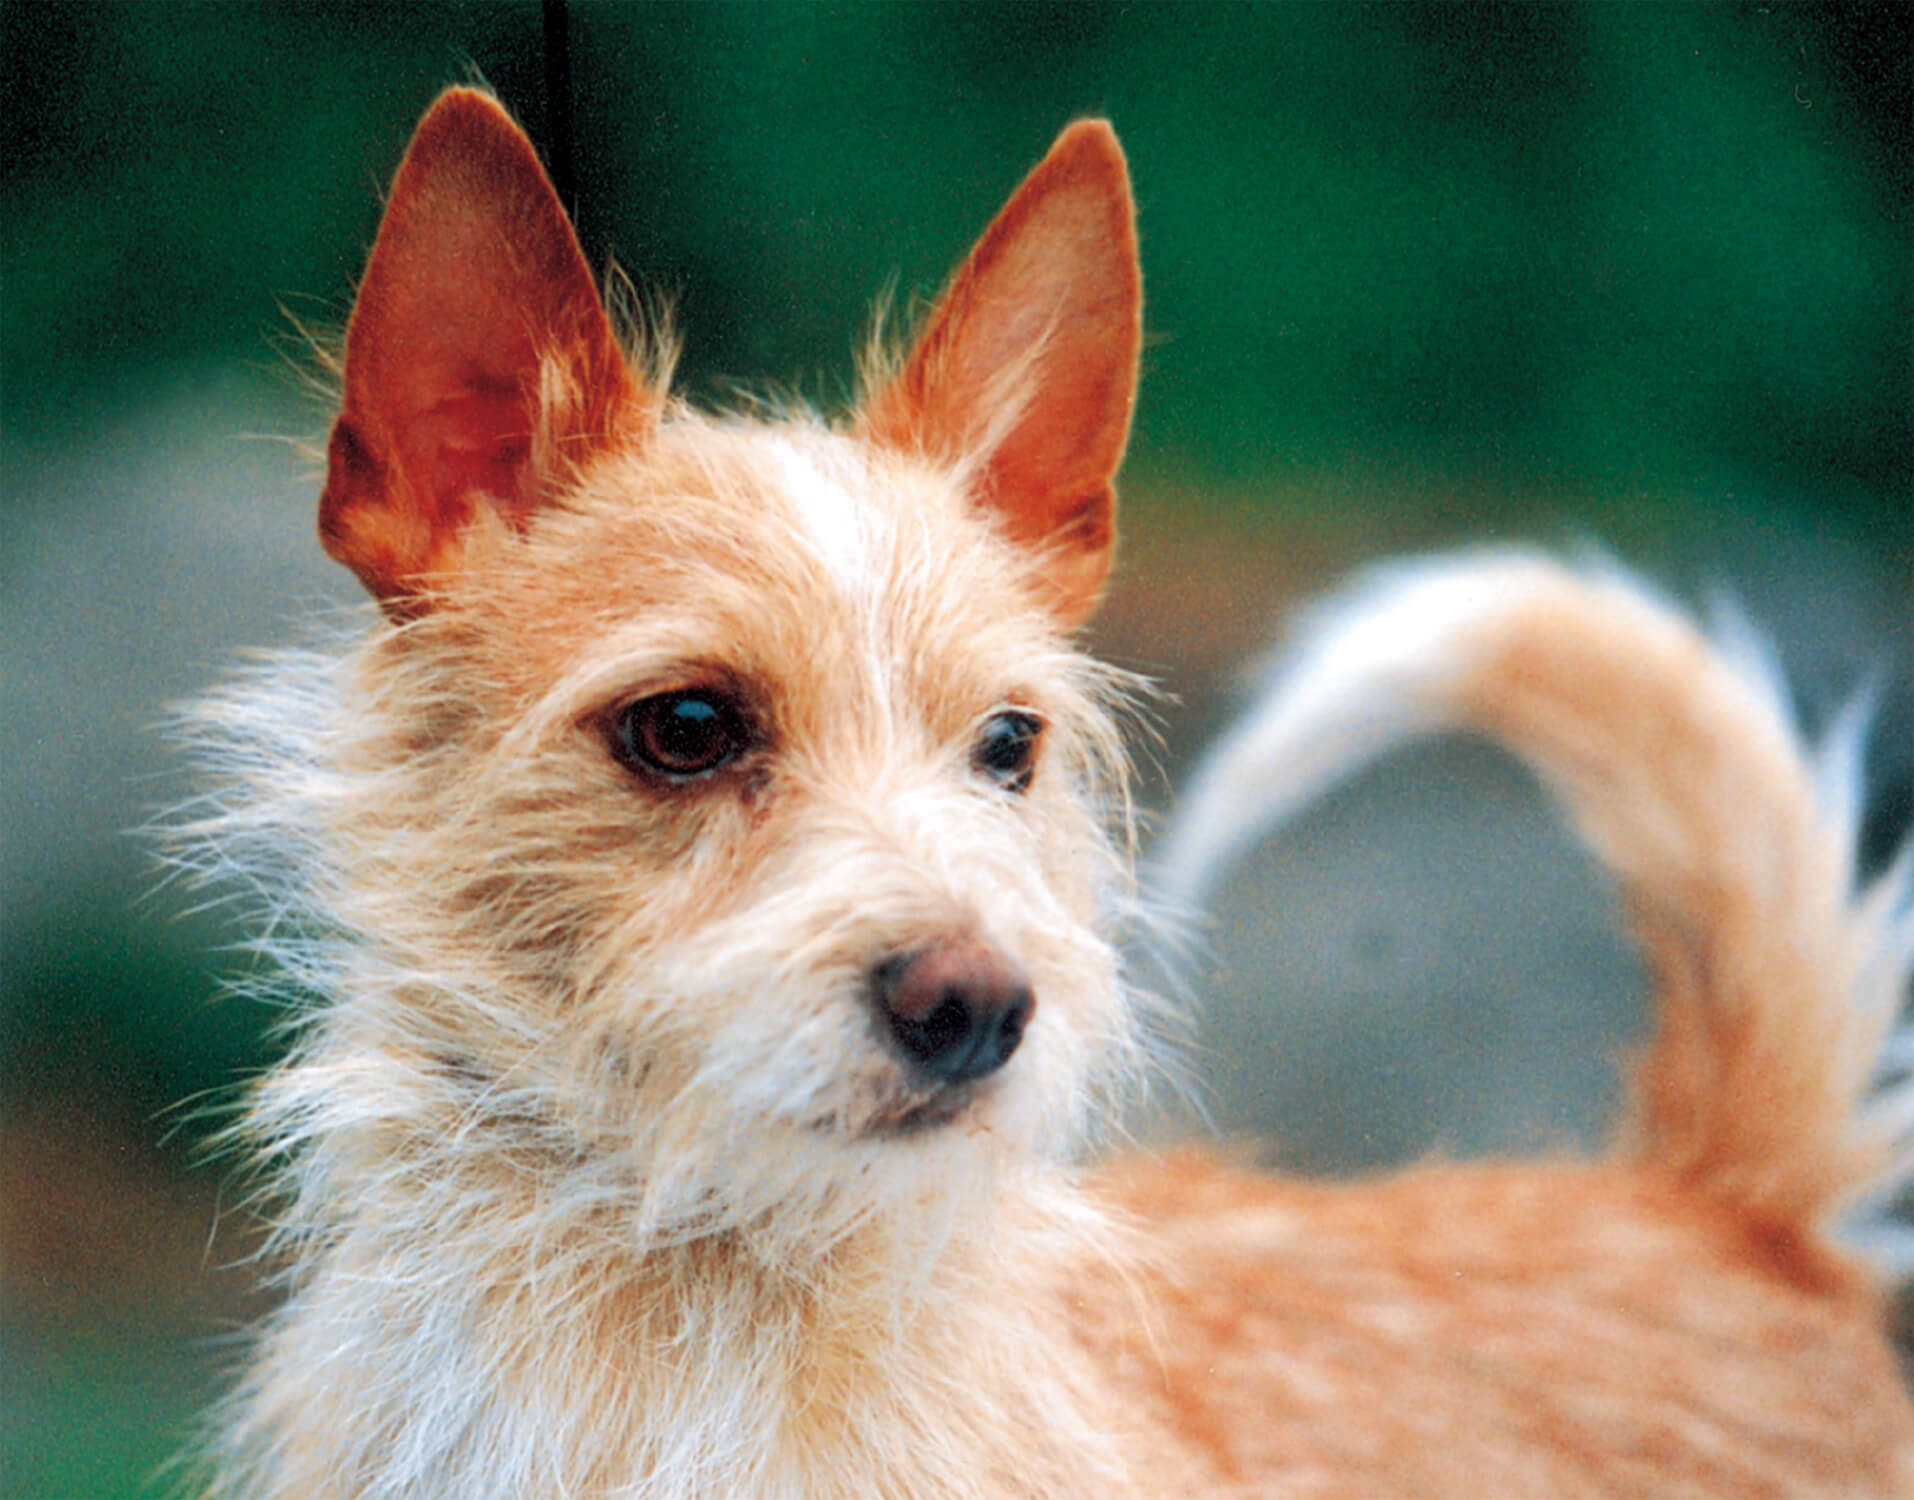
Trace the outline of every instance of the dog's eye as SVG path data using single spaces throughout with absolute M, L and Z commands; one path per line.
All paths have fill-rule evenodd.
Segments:
M 981 728 L 973 752 L 973 766 L 1009 791 L 1021 793 L 1029 787 L 1034 776 L 1038 745 L 1044 726 L 1040 717 L 1027 711 L 1005 710 L 991 716 Z
M 749 747 L 751 737 L 745 717 L 732 701 L 711 690 L 685 689 L 640 699 L 622 710 L 613 722 L 613 747 L 620 760 L 630 768 L 674 780 L 685 780 L 708 774 L 732 762 Z

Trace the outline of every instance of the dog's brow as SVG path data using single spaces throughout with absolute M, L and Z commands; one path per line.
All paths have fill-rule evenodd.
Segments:
M 572 721 L 582 714 L 646 693 L 733 678 L 739 670 L 726 637 L 717 629 L 682 628 L 663 634 L 650 622 L 635 622 L 622 629 L 600 634 L 591 641 L 591 654 L 574 669 L 553 681 L 541 696 L 537 707 L 526 715 L 526 726 L 534 729 Z

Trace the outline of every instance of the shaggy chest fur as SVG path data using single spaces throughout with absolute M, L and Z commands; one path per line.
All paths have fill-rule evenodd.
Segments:
M 1051 1312 L 1056 1297 L 1025 1269 L 953 1283 L 944 1271 L 900 1297 L 893 1268 L 862 1264 L 854 1243 L 804 1285 L 791 1284 L 718 1242 L 592 1266 L 573 1254 L 518 1260 L 507 1283 L 496 1266 L 441 1256 L 406 1270 L 402 1254 L 362 1258 L 349 1240 L 299 1292 L 268 1344 L 263 1396 L 298 1385 L 299 1410 L 264 1413 L 313 1438 L 280 1451 L 273 1473 L 279 1492 L 304 1495 L 953 1496 L 1124 1494 L 1129 1481 L 1120 1448 L 1085 1420 L 1098 1406 L 1085 1364 Z M 447 1243 L 470 1244 L 476 1225 L 459 1228 Z M 368 1292 L 368 1275 L 386 1283 L 384 1296 Z M 386 1364 L 402 1352 L 414 1375 Z

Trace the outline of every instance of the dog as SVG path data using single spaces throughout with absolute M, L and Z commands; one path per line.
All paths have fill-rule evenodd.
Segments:
M 1515 553 L 1433 563 L 1361 589 L 1305 636 L 1296 665 L 1225 746 L 1166 845 L 1167 888 L 1194 899 L 1248 835 L 1365 758 L 1434 726 L 1474 728 L 1515 748 L 1557 789 L 1628 895 L 1656 981 L 1660 1018 L 1614 1151 L 1590 1164 L 1433 1167 L 1350 1187 L 1258 1177 L 1197 1151 L 1100 1163 L 1155 1052 L 1153 1012 L 1119 955 L 1140 910 L 1123 728 L 1143 687 L 1075 644 L 1112 567 L 1114 491 L 1138 382 L 1141 283 L 1126 163 L 1106 123 L 1072 124 L 1009 200 L 901 350 L 873 354 L 855 411 L 831 422 L 795 405 L 710 415 L 671 397 L 669 338 L 615 325 L 532 146 L 490 95 L 454 88 L 425 115 L 398 172 L 348 327 L 318 529 L 378 606 L 356 640 L 268 658 L 195 713 L 214 788 L 180 828 L 189 866 L 250 877 L 266 910 L 260 937 L 295 1001 L 288 1057 L 251 1091 L 239 1132 L 261 1167 L 284 1294 L 219 1420 L 209 1494 L 320 1497 L 1884 1496 L 1914 1492 L 1914 1416 L 1898 1379 L 1876 1277 L 1824 1233 L 1845 1198 L 1894 1184 L 1897 1119 L 1861 1107 L 1914 952 L 1905 871 L 1855 893 L 1851 734 L 1813 761 L 1770 688 L 1637 586 Z

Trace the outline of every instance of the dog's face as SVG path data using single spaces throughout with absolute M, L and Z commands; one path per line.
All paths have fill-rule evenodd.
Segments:
M 511 1129 L 636 1179 L 656 1229 L 751 1224 L 796 1203 L 808 1223 L 925 1193 L 961 1164 L 1068 1146 L 1098 1069 L 1130 1047 L 1129 1020 L 1102 924 L 1125 870 L 1105 831 L 1123 774 L 1110 708 L 1121 684 L 1068 645 L 1109 567 L 1112 477 L 1127 428 L 1138 351 L 1135 253 L 1122 163 L 1106 130 L 1076 126 L 1013 199 L 934 310 L 917 345 L 840 429 L 808 417 L 715 420 L 675 406 L 618 351 L 571 234 L 523 138 L 487 98 L 457 90 L 434 106 L 401 170 L 347 340 L 345 405 L 333 435 L 321 527 L 330 550 L 359 573 L 394 621 L 359 658 L 343 744 L 342 909 L 389 971 L 363 1009 L 371 1045 L 405 1053 L 470 1128 Z

